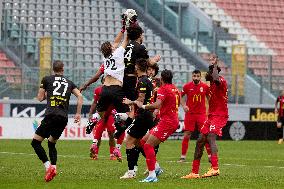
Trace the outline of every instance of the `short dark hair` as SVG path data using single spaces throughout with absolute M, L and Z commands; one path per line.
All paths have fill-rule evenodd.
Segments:
M 143 29 L 138 25 L 134 25 L 127 28 L 127 35 L 130 41 L 131 40 L 136 40 L 142 35 L 143 31 Z
M 208 67 L 210 72 L 213 71 L 214 65 L 211 65 Z M 218 65 L 217 67 L 218 73 L 222 70 L 221 69 Z
M 53 70 L 55 73 L 62 72 L 63 71 L 64 63 L 63 62 L 59 60 L 55 60 L 53 63 Z
M 112 53 L 112 46 L 110 42 L 108 41 L 104 42 L 101 46 L 101 49 L 100 49 L 102 53 L 105 58 L 109 57 Z
M 164 69 L 161 73 L 161 78 L 165 84 L 166 83 L 172 84 L 173 74 L 170 70 L 165 69 L 165 71 Z
M 147 60 L 146 60 L 142 58 L 138 59 L 137 59 L 135 63 L 138 67 L 140 71 L 145 72 L 146 72 L 147 68 L 148 68 L 147 64 Z
M 201 76 L 201 71 L 196 69 L 196 70 L 193 71 L 192 74 L 200 74 Z
M 155 70 L 155 74 L 154 77 L 158 74 L 159 70 L 159 65 L 156 63 L 152 64 L 153 65 L 149 64 L 148 63 L 148 67 L 149 67 Z

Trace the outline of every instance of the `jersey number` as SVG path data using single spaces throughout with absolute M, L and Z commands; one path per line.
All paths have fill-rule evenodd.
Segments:
M 64 82 L 54 81 L 53 84 L 54 87 L 55 85 L 55 89 L 53 91 L 53 95 L 56 95 L 65 96 L 66 92 L 67 92 L 68 84 L 69 83 Z M 57 91 L 62 87 L 60 86 L 64 85 L 64 89 L 62 94 L 59 92 Z
M 125 55 L 124 58 L 128 60 L 129 63 L 131 61 L 132 49 L 132 48 L 130 48 Z
M 109 69 L 113 70 L 116 70 L 117 68 L 115 64 L 115 60 L 113 59 L 109 59 L 107 60 L 106 61 L 106 68 L 107 70 L 110 66 L 111 68 Z

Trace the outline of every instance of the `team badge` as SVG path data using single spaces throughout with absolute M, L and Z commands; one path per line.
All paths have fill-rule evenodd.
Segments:
M 200 87 L 200 92 L 203 92 L 203 87 Z

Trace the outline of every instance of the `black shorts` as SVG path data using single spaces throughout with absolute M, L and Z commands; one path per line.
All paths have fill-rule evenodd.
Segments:
M 136 100 L 137 96 L 136 98 L 136 88 L 137 78 L 134 76 L 129 76 L 125 75 L 123 81 L 123 90 L 125 94 L 126 98 L 127 98 L 133 101 Z
M 281 123 L 282 127 L 284 123 L 284 116 L 280 117 L 279 115 L 278 118 L 277 122 L 280 123 Z
M 129 129 L 127 133 L 132 137 L 139 139 L 143 137 L 147 132 L 150 129 L 154 126 L 153 118 L 153 114 L 151 111 L 147 110 L 139 109 L 136 116 L 135 115 L 135 120 L 132 127 Z
M 113 85 L 109 86 L 103 86 L 99 101 L 98 102 L 97 107 L 97 111 L 100 112 L 104 112 L 108 110 L 110 108 L 115 108 L 117 112 L 124 113 L 129 111 L 129 106 L 125 104 L 122 103 L 123 99 L 125 96 L 125 94 L 121 86 L 116 85 Z
M 37 129 L 35 133 L 40 136 L 44 138 L 47 138 L 51 136 L 55 139 L 59 139 L 66 126 L 68 122 L 68 119 L 69 118 L 58 115 L 46 115 L 43 120 L 42 120 L 40 125 Z

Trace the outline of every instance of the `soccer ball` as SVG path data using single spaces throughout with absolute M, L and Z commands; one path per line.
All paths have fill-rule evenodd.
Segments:
M 137 14 L 135 10 L 133 9 L 127 9 L 122 15 L 122 19 L 124 19 L 126 28 L 130 27 L 129 26 L 137 21 Z

